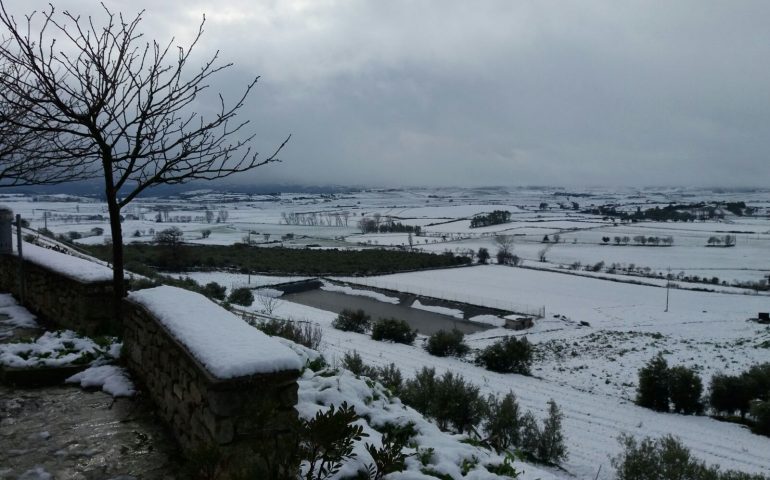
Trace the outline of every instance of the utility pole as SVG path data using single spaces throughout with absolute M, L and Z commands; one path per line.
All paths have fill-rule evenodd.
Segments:
M 667 277 L 666 292 L 666 306 L 664 312 L 668 312 L 669 310 L 669 299 L 670 283 L 671 283 L 670 279 L 671 273 L 670 275 L 671 270 L 669 266 L 668 271 Z

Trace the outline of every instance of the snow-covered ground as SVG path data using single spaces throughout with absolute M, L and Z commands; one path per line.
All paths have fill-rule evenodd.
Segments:
M 525 335 L 536 346 L 537 358 L 532 377 L 492 373 L 464 360 L 432 357 L 420 347 L 423 336 L 412 346 L 376 342 L 364 335 L 337 331 L 330 326 L 335 314 L 284 301 L 277 311 L 282 317 L 315 321 L 325 330 L 322 350 L 327 357 L 339 359 L 347 352 L 355 350 L 371 365 L 386 365 L 394 361 L 408 376 L 429 364 L 439 372 L 452 371 L 481 386 L 486 393 L 503 394 L 513 389 L 523 406 L 544 416 L 547 400 L 554 397 L 565 412 L 565 432 L 571 453 L 564 467 L 578 478 L 594 478 L 600 464 L 603 479 L 613 478 L 609 458 L 619 453 L 618 435 L 626 433 L 638 436 L 676 434 L 698 457 L 726 468 L 770 474 L 770 439 L 752 434 L 743 427 L 702 417 L 657 413 L 632 404 L 638 369 L 658 352 L 663 352 L 671 365 L 684 364 L 698 369 L 707 385 L 714 372 L 740 372 L 750 365 L 770 359 L 770 328 L 745 320 L 770 306 L 770 299 L 763 297 L 672 290 L 669 311 L 665 312 L 665 288 L 625 284 L 563 274 L 505 267 L 484 266 L 356 279 L 364 285 L 399 284 L 404 291 L 416 290 L 427 283 L 455 298 L 464 294 L 475 296 L 482 294 L 499 299 L 524 298 L 546 304 L 547 317 L 525 332 L 512 332 L 499 328 L 465 337 L 471 348 L 481 348 L 508 334 Z M 590 323 L 590 327 L 579 325 L 581 320 Z

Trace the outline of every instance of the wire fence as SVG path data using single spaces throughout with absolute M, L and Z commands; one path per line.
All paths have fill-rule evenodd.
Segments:
M 496 309 L 539 318 L 545 318 L 545 305 L 538 306 L 468 293 L 437 289 L 424 286 L 410 285 L 406 286 L 400 283 L 381 279 L 366 279 L 365 283 L 364 281 L 359 284 L 368 286 L 401 292 L 406 292 L 422 296 Z

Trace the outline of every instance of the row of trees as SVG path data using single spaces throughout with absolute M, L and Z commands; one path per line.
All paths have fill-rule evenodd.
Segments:
M 179 184 L 194 180 L 212 180 L 247 171 L 279 160 L 277 156 L 288 140 L 288 136 L 268 157 L 259 157 L 252 147 L 255 133 L 247 131 L 249 121 L 240 119 L 247 98 L 256 85 L 258 77 L 253 77 L 232 103 L 226 104 L 221 95 L 213 97 L 216 107 L 210 117 L 194 111 L 215 76 L 232 65 L 220 62 L 218 51 L 201 65 L 190 65 L 191 55 L 201 40 L 205 18 L 189 46 L 175 46 L 173 39 L 169 42 L 145 41 L 140 31 L 143 13 L 129 19 L 102 6 L 100 19 L 95 16 L 83 17 L 67 11 L 59 13 L 51 3 L 47 9 L 26 16 L 19 23 L 0 0 L 0 24 L 6 31 L 0 46 L 0 185 L 44 184 L 95 178 L 102 179 L 110 220 L 114 290 L 118 298 L 125 293 L 121 211 L 147 189 L 160 184 Z M 115 301 L 117 316 L 121 301 Z
M 496 210 L 486 214 L 480 214 L 473 217 L 470 222 L 470 227 L 475 228 L 488 226 L 501 224 L 510 222 L 511 215 L 510 211 Z
M 282 221 L 287 225 L 322 226 L 347 227 L 349 222 L 350 212 L 345 211 L 341 212 L 309 212 L 305 213 L 295 212 L 281 212 Z
M 770 363 L 759 364 L 738 375 L 717 374 L 712 378 L 708 395 L 704 397 L 702 380 L 694 369 L 681 366 L 670 367 L 660 353 L 644 366 L 639 372 L 639 382 L 637 390 L 637 403 L 642 406 L 663 412 L 672 411 L 685 414 L 702 414 L 708 405 L 717 415 L 728 416 L 738 412 L 744 422 L 750 415 L 752 428 L 757 433 L 770 436 Z

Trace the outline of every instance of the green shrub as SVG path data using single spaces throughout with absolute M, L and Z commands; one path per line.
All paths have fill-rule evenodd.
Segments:
M 489 370 L 502 373 L 516 373 L 529 375 L 532 361 L 533 349 L 525 337 L 520 340 L 514 336 L 510 336 L 501 340 L 494 344 L 489 346 L 479 353 L 476 358 L 476 363 L 483 366 Z
M 400 395 L 403 383 L 403 377 L 401 372 L 394 363 L 390 363 L 388 366 L 381 367 L 376 369 L 376 376 L 378 381 L 395 395 Z
M 416 331 L 412 329 L 406 321 L 393 318 L 381 319 L 373 324 L 371 337 L 375 340 L 382 341 L 384 340 L 411 345 L 416 337 Z
M 424 415 L 427 415 L 430 410 L 432 404 L 437 382 L 434 368 L 423 367 L 420 371 L 416 373 L 415 377 L 406 381 L 401 394 L 402 401 Z
M 520 445 L 521 436 L 520 433 L 521 426 L 520 409 L 513 392 L 510 392 L 501 400 L 491 395 L 488 401 L 488 414 L 484 424 L 487 437 L 487 441 L 495 450 L 500 451 L 506 450 L 511 447 Z
M 768 480 L 764 475 L 754 475 L 730 470 L 726 471 L 720 471 L 719 467 L 708 467 L 701 461 L 692 457 L 689 450 L 677 439 L 671 435 L 656 439 L 648 437 L 638 441 L 632 436 L 624 435 L 618 438 L 623 448 L 622 453 L 612 459 L 612 464 L 616 470 L 617 480 Z
M 369 329 L 371 325 L 371 317 L 362 310 L 360 309 L 355 311 L 344 309 L 332 323 L 332 326 L 337 329 L 344 331 L 349 331 L 357 333 L 366 333 Z
M 354 350 L 355 351 L 345 353 L 342 360 L 342 367 L 359 376 L 365 376 L 376 380 L 376 369 L 364 363 L 362 358 L 358 352 Z
M 211 282 L 203 286 L 202 293 L 208 297 L 218 300 L 225 300 L 226 296 L 226 287 L 222 286 L 215 282 Z
M 542 429 L 531 412 L 525 413 L 521 418 L 520 443 L 521 449 L 534 459 L 548 464 L 557 464 L 567 458 L 567 450 L 562 430 L 562 423 L 563 415 L 555 401 L 551 399 L 548 403 L 549 407 L 548 417 L 543 421 Z
M 245 287 L 232 290 L 227 300 L 229 303 L 244 306 L 248 306 L 252 305 L 254 301 L 254 297 L 253 292 L 248 288 Z
M 301 457 L 309 463 L 307 479 L 328 478 L 338 473 L 344 461 L 357 455 L 353 451 L 356 442 L 367 436 L 363 431 L 363 427 L 353 423 L 359 418 L 352 406 L 342 403 L 336 411 L 333 404 L 327 412 L 318 411 L 314 418 L 301 421 L 300 444 Z
M 464 334 L 456 329 L 448 331 L 441 330 L 430 336 L 426 348 L 431 355 L 442 357 L 447 356 L 463 356 L 468 352 L 469 348 L 464 342 Z
M 659 354 L 639 370 L 639 383 L 637 389 L 637 404 L 644 407 L 663 412 L 669 412 L 669 390 L 668 367 L 666 360 Z
M 688 415 L 702 413 L 703 407 L 701 400 L 702 390 L 702 383 L 700 378 L 694 370 L 683 366 L 677 366 L 668 369 L 669 389 L 669 394 L 673 407 L 674 412 L 680 413 Z
M 461 433 L 469 431 L 478 424 L 486 416 L 487 406 L 485 400 L 480 394 L 479 388 L 470 383 L 465 381 L 463 377 L 447 371 L 441 378 L 436 381 L 433 397 L 428 413 L 442 430 L 447 430 L 450 426 L 454 431 Z
M 311 349 L 318 350 L 322 340 L 322 329 L 316 324 L 305 321 L 300 322 L 289 320 L 271 319 L 256 323 L 255 327 L 268 335 L 282 337 Z
M 751 416 L 754 418 L 754 424 L 752 427 L 752 432 L 763 435 L 770 436 L 770 400 L 766 400 L 764 401 L 755 401 L 752 406 L 750 412 Z

